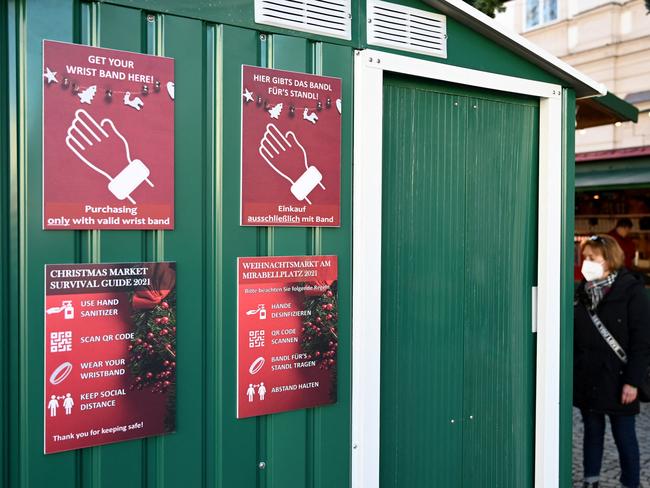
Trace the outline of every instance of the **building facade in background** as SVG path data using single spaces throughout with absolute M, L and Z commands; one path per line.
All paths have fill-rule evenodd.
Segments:
M 591 77 L 606 85 L 610 91 L 639 108 L 639 123 L 626 122 L 578 130 L 576 134 L 576 153 L 610 150 L 633 147 L 650 146 L 650 17 L 642 0 L 514 0 L 506 4 L 506 11 L 497 15 L 497 20 Z

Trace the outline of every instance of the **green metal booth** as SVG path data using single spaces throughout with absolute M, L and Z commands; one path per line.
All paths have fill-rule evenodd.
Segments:
M 605 95 L 607 89 L 459 0 L 187 0 L 11 0 L 0 3 L 0 349 L 0 485 L 9 488 L 240 488 L 571 487 L 571 389 L 575 100 Z M 175 434 L 44 455 L 44 266 L 49 264 L 146 262 L 176 261 L 178 276 L 178 359 Z M 44 39 L 169 57 L 175 59 L 175 228 L 171 230 L 42 230 L 43 46 Z M 244 419 L 236 419 L 237 257 L 289 255 L 338 255 L 338 399 L 336 404 Z M 340 227 L 240 227 L 241 85 L 242 64 L 337 77 L 342 80 Z

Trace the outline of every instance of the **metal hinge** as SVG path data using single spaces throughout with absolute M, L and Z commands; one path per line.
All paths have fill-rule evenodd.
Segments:
M 532 333 L 537 333 L 537 319 L 538 313 L 537 315 L 538 301 L 538 289 L 536 285 L 531 288 L 531 305 L 532 321 L 531 319 L 532 325 Z

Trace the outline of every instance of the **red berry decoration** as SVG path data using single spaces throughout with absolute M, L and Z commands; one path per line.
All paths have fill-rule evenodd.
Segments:
M 168 302 L 164 301 L 161 303 L 161 307 L 166 310 L 169 309 L 169 305 Z
M 169 323 L 169 317 L 165 316 L 160 318 L 160 323 L 165 324 Z

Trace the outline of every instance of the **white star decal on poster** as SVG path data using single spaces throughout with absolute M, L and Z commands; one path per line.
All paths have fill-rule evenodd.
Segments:
M 58 83 L 58 81 L 56 77 L 57 72 L 52 72 L 49 67 L 46 67 L 46 71 L 43 75 L 47 80 L 48 85 L 52 83 L 53 82 Z
M 270 117 L 273 119 L 278 119 L 280 114 L 281 114 L 283 107 L 283 103 L 279 103 L 269 110 Z
M 254 100 L 252 92 L 247 89 L 246 88 L 244 92 L 242 95 L 245 99 L 246 104 L 247 103 L 250 102 Z

